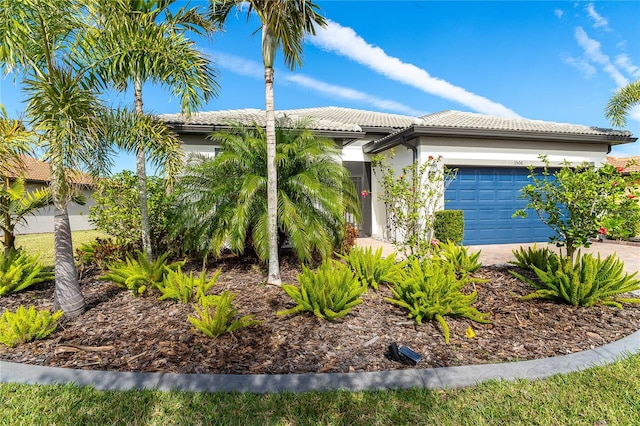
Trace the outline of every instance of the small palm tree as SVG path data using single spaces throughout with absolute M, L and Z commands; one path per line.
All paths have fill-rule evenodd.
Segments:
M 325 27 L 327 21 L 318 13 L 318 6 L 311 0 L 209 0 L 209 19 L 222 28 L 233 7 L 243 7 L 248 4 L 247 14 L 256 13 L 261 20 L 262 40 L 262 56 L 265 72 L 266 135 L 268 180 L 267 185 L 267 229 L 269 245 L 269 262 L 268 283 L 281 285 L 278 254 L 278 230 L 277 215 L 281 205 L 277 197 L 279 185 L 277 181 L 275 111 L 273 86 L 274 78 L 274 64 L 276 52 L 282 48 L 285 62 L 292 71 L 296 65 L 301 65 L 304 39 L 306 34 L 315 34 L 315 25 Z
M 26 223 L 29 217 L 36 214 L 37 210 L 44 208 L 53 204 L 53 199 L 51 193 L 50 188 L 44 187 L 29 191 L 26 186 L 24 180 L 20 179 L 16 179 L 12 182 L 7 181 L 6 186 L 0 189 L 0 228 L 4 233 L 4 241 L 5 253 L 15 249 L 15 229 L 19 224 Z M 86 197 L 79 191 L 75 191 L 72 195 L 72 202 L 82 205 L 86 204 Z
M 640 105 L 640 80 L 636 80 L 623 87 L 616 92 L 609 101 L 605 110 L 605 115 L 615 127 L 624 127 L 626 124 L 626 118 L 631 108 L 636 105 Z
M 187 244 L 192 248 L 216 254 L 227 244 L 235 251 L 242 253 L 247 245 L 252 247 L 261 260 L 266 261 L 270 257 L 267 224 L 267 172 L 266 131 L 257 125 L 249 127 L 237 125 L 233 129 L 216 133 L 211 137 L 222 145 L 222 153 L 212 159 L 200 159 L 200 163 L 188 167 L 176 188 L 176 193 L 180 194 L 176 210 L 177 216 L 175 223 L 178 232 L 185 236 Z M 358 198 L 348 172 L 339 161 L 340 152 L 333 141 L 318 137 L 305 127 L 309 122 L 284 119 L 279 121 L 276 130 L 277 145 L 276 162 L 278 169 L 278 221 L 279 247 L 288 240 L 299 259 L 307 263 L 316 254 L 324 258 L 330 256 L 341 241 L 345 227 L 345 214 L 360 215 Z
M 7 114 L 5 108 L 0 103 L 0 177 L 7 177 L 10 175 L 20 175 L 24 170 L 24 164 L 21 156 L 31 154 L 32 148 L 35 141 L 35 135 L 26 129 L 24 125 L 20 120 L 10 119 Z
M 120 90 L 126 90 L 129 85 L 133 86 L 135 110 L 137 114 L 143 115 L 143 84 L 150 82 L 166 86 L 180 99 L 182 112 L 189 114 L 216 94 L 218 86 L 215 80 L 215 73 L 209 61 L 185 35 L 186 30 L 202 34 L 212 31 L 213 27 L 195 8 L 183 7 L 173 13 L 169 8 L 177 2 L 173 0 L 156 1 L 152 0 L 116 1 L 100 2 L 98 10 L 104 30 L 97 33 L 93 49 L 106 59 L 99 64 L 98 73 Z M 146 157 L 149 150 L 148 140 L 141 138 L 130 144 L 120 143 L 121 147 L 136 153 L 136 165 L 141 216 L 141 225 L 143 250 L 148 260 L 152 260 L 152 251 L 148 207 Z M 175 151 L 168 158 L 176 159 L 175 164 L 165 160 L 165 173 L 170 183 L 180 168 L 182 156 L 173 154 L 181 149 L 179 143 L 174 142 L 164 147 L 165 151 Z
M 42 188 L 28 193 L 23 179 L 17 179 L 0 189 L 0 228 L 4 233 L 4 243 L 5 253 L 15 249 L 15 227 L 19 224 L 25 222 L 28 216 L 35 213 L 39 209 L 52 204 L 51 192 L 46 188 Z

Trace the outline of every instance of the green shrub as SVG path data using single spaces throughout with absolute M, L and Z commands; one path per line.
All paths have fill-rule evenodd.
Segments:
M 533 271 L 535 267 L 542 270 L 546 270 L 550 267 L 554 271 L 558 269 L 560 260 L 559 256 L 551 250 L 547 248 L 538 248 L 536 244 L 531 247 L 527 247 L 526 249 L 522 247 L 512 251 L 513 254 L 516 260 L 507 262 L 523 269 Z
M 462 243 L 464 236 L 464 218 L 462 210 L 439 210 L 434 213 L 434 238 L 440 241 L 445 242 L 451 241 L 458 246 Z
M 196 316 L 188 316 L 188 320 L 199 330 L 212 339 L 226 332 L 233 332 L 237 329 L 261 323 L 254 319 L 252 314 L 234 320 L 237 312 L 236 308 L 233 306 L 234 294 L 228 291 L 224 291 L 221 295 L 211 295 L 203 296 L 198 298 L 198 303 L 194 304 L 194 308 Z
M 130 171 L 125 170 L 110 177 L 111 178 L 99 180 L 93 196 L 96 204 L 89 209 L 89 220 L 101 231 L 113 236 L 119 241 L 140 246 L 142 234 L 140 204 L 137 175 Z M 167 211 L 172 199 L 167 196 L 167 185 L 165 179 L 154 176 L 146 176 L 146 182 L 149 216 L 154 219 L 150 221 L 150 235 L 154 254 L 169 251 L 174 245 L 167 239 L 168 222 Z
M 283 290 L 298 304 L 294 308 L 277 312 L 277 315 L 284 315 L 301 312 L 311 312 L 318 317 L 329 320 L 340 318 L 348 314 L 351 308 L 363 302 L 360 296 L 367 290 L 367 284 L 360 281 L 347 266 L 334 260 L 326 260 L 314 272 L 303 265 L 303 271 L 297 278 L 300 286 L 288 285 L 282 285 Z
M 628 240 L 632 237 L 640 235 L 640 204 L 636 202 L 630 202 L 628 201 L 612 209 L 604 218 L 601 224 L 606 230 L 606 235 L 608 239 L 624 240 Z
M 148 261 L 143 253 L 138 251 L 136 260 L 131 255 L 127 255 L 126 261 L 117 263 L 109 266 L 109 272 L 99 277 L 100 280 L 110 281 L 122 288 L 129 289 L 134 296 L 142 294 L 148 289 L 155 286 L 163 281 L 168 270 L 175 270 L 184 265 L 184 261 L 167 264 L 168 252 L 162 255 L 152 262 Z
M 406 279 L 397 283 L 391 288 L 394 298 L 386 298 L 388 302 L 409 310 L 408 318 L 414 318 L 417 324 L 421 324 L 424 319 L 438 321 L 443 330 L 445 343 L 449 343 L 450 331 L 444 317 L 446 315 L 464 317 L 480 323 L 491 323 L 488 319 L 489 314 L 481 312 L 471 306 L 478 299 L 475 291 L 469 294 L 465 294 L 460 291 L 469 281 L 466 276 L 458 279 L 453 265 L 447 262 L 433 261 L 420 262 L 414 259 L 409 265 L 409 270 Z
M 481 250 L 470 255 L 467 247 L 457 245 L 452 241 L 450 240 L 445 243 L 439 242 L 438 247 L 440 256 L 454 266 L 456 274 L 467 275 L 477 271 L 482 265 L 479 261 Z
M 586 307 L 601 304 L 622 308 L 621 302 L 632 303 L 640 303 L 640 298 L 622 298 L 616 296 L 640 289 L 640 280 L 634 279 L 637 273 L 623 275 L 623 263 L 611 255 L 602 260 L 599 255 L 595 259 L 590 253 L 583 256 L 578 252 L 578 260 L 573 264 L 566 258 L 561 259 L 559 266 L 556 270 L 548 266 L 546 271 L 533 266 L 533 269 L 539 280 L 530 279 L 512 271 L 513 275 L 536 288 L 536 291 L 523 297 L 525 299 L 544 298 L 568 303 L 574 306 L 582 306 Z
M 38 261 L 37 257 L 31 256 L 20 250 L 10 250 L 5 254 L 0 251 L 0 296 L 14 292 L 18 292 L 38 283 L 46 281 L 50 281 L 54 279 L 54 273 L 49 271 L 43 271 L 41 266 Z
M 13 347 L 19 344 L 45 338 L 57 328 L 58 321 L 63 314 L 62 309 L 52 314 L 47 310 L 36 311 L 35 306 L 30 306 L 28 310 L 23 306 L 19 306 L 15 313 L 6 309 L 0 318 L 0 342 L 10 347 Z
M 94 265 L 103 270 L 107 268 L 107 265 L 112 264 L 125 257 L 135 251 L 135 245 L 121 240 L 116 242 L 110 238 L 96 238 L 94 241 L 83 244 L 76 249 L 76 258 L 82 266 Z
M 222 270 L 216 271 L 211 279 L 207 283 L 206 276 L 207 272 L 204 268 L 199 277 L 195 278 L 193 272 L 188 275 L 183 273 L 179 266 L 176 271 L 169 269 L 166 273 L 164 280 L 160 283 L 155 285 L 162 294 L 157 300 L 175 300 L 183 303 L 187 303 L 195 298 L 199 299 L 205 295 L 215 284 Z
M 356 278 L 377 290 L 380 283 L 393 283 L 402 278 L 405 262 L 396 263 L 395 258 L 395 252 L 383 259 L 382 256 L 382 248 L 378 248 L 374 253 L 370 246 L 365 249 L 361 248 L 354 248 L 346 255 L 339 255 L 340 258 L 344 260 L 354 273 Z

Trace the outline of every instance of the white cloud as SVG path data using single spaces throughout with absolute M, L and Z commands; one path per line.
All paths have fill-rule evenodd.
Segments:
M 628 79 L 619 71 L 611 61 L 609 57 L 602 52 L 600 42 L 590 38 L 586 33 L 582 27 L 577 27 L 574 33 L 574 36 L 579 45 L 583 48 L 585 55 L 588 60 L 601 66 L 604 71 L 613 79 L 618 87 L 622 87 L 629 83 Z
M 350 88 L 327 83 L 299 74 L 289 74 L 284 78 L 288 81 L 292 82 L 301 86 L 306 87 L 324 94 L 331 95 L 346 99 L 360 101 L 384 110 L 415 116 L 419 116 L 424 115 L 424 111 L 417 110 L 398 102 L 378 98 Z
M 562 60 L 566 63 L 576 68 L 588 79 L 594 76 L 597 72 L 596 68 L 583 58 L 578 58 L 572 57 L 568 55 L 563 55 Z
M 257 62 L 233 55 L 217 52 L 213 55 L 216 65 L 222 68 L 226 68 L 234 73 L 254 78 L 255 79 L 262 79 L 264 75 L 264 69 L 263 65 Z
M 563 17 L 564 13 L 564 11 L 560 9 L 555 9 L 554 12 L 555 16 L 559 19 L 561 19 Z
M 636 78 L 640 78 L 640 67 L 633 64 L 630 57 L 626 54 L 618 54 L 615 59 L 615 64 L 626 71 L 631 77 Z
M 383 50 L 368 43 L 351 28 L 344 27 L 328 19 L 326 29 L 317 28 L 316 36 L 307 38 L 311 43 L 323 49 L 337 53 L 357 62 L 393 80 L 415 87 L 426 93 L 432 94 L 467 106 L 478 112 L 500 116 L 519 117 L 517 113 L 505 106 L 473 93 L 439 78 L 433 77 L 426 71 L 412 64 L 406 63 L 397 58 L 387 55 Z
M 594 24 L 593 24 L 595 28 L 602 28 L 608 31 L 610 30 L 608 20 L 600 15 L 595 9 L 594 3 L 589 3 L 585 8 L 590 18 L 593 20 Z
M 284 80 L 305 88 L 311 89 L 329 96 L 334 97 L 362 102 L 376 107 L 380 109 L 413 116 L 419 116 L 424 115 L 424 111 L 419 111 L 401 103 L 390 100 L 383 99 L 349 88 L 330 84 L 304 75 L 287 73 L 277 73 Z M 214 56 L 216 62 L 219 67 L 227 69 L 234 73 L 256 79 L 262 79 L 264 74 L 264 68 L 261 63 L 226 53 L 216 52 Z

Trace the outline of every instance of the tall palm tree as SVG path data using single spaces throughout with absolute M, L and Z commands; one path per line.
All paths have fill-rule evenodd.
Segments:
M 255 12 L 261 20 L 262 42 L 262 57 L 264 66 L 266 117 L 266 130 L 268 185 L 267 191 L 269 251 L 268 284 L 281 285 L 278 252 L 277 212 L 278 208 L 277 173 L 275 161 L 276 155 L 275 113 L 273 85 L 275 56 L 278 49 L 282 49 L 286 65 L 292 70 L 302 63 L 303 42 L 306 34 L 315 34 L 315 25 L 325 27 L 327 21 L 318 13 L 318 6 L 311 0 L 209 0 L 209 18 L 217 25 L 222 27 L 232 9 L 248 3 L 248 14 Z
M 67 317 L 79 316 L 85 306 L 76 271 L 67 206 L 74 195 L 73 178 L 77 171 L 85 171 L 94 176 L 105 173 L 111 164 L 112 140 L 122 140 L 130 146 L 132 138 L 144 137 L 149 146 L 164 146 L 161 139 L 166 137 L 166 128 L 151 118 L 137 115 L 125 110 L 114 111 L 107 108 L 100 99 L 99 80 L 94 67 L 107 58 L 96 58 L 89 54 L 98 19 L 92 12 L 100 3 L 96 0 L 81 2 L 74 0 L 0 0 L 0 62 L 5 73 L 15 73 L 22 78 L 23 90 L 27 98 L 26 117 L 44 152 L 44 158 L 51 166 L 50 186 L 54 207 L 54 250 L 55 274 L 54 309 L 62 309 Z M 153 155 L 162 154 L 162 148 L 156 148 Z M 112 54 L 119 54 L 117 48 Z
M 202 35 L 213 30 L 213 26 L 195 8 L 183 7 L 173 13 L 170 8 L 176 0 L 121 0 L 101 3 L 99 11 L 104 31 L 98 32 L 94 49 L 102 49 L 102 55 L 108 58 L 100 64 L 100 73 L 120 90 L 126 90 L 129 85 L 133 86 L 135 111 L 143 115 L 143 84 L 150 82 L 166 86 L 180 99 L 182 112 L 188 115 L 216 94 L 218 86 L 215 80 L 215 73 L 210 62 L 185 35 L 188 30 Z M 132 146 L 122 147 L 136 152 L 136 164 L 141 215 L 142 245 L 147 258 L 151 261 L 152 253 L 148 207 L 146 160 L 147 141 L 140 139 Z M 170 182 L 180 165 L 172 164 L 165 172 Z M 179 149 L 179 144 L 173 144 L 174 149 Z M 182 159 L 174 154 L 173 158 Z
M 33 130 L 38 136 L 51 167 L 51 191 L 55 210 L 54 229 L 55 275 L 54 309 L 62 309 L 68 317 L 79 315 L 84 309 L 84 300 L 79 286 L 74 260 L 67 206 L 72 196 L 71 170 L 90 170 L 96 173 L 106 168 L 109 151 L 101 137 L 101 116 L 104 111 L 91 80 L 86 78 L 86 72 L 77 56 L 82 35 L 91 28 L 83 5 L 73 0 L 28 0 L 21 2 L 2 0 L 0 6 L 0 59 L 6 72 L 15 72 L 23 77 L 23 88 L 28 98 L 26 116 Z
M 270 255 L 267 221 L 268 212 L 266 203 L 267 171 L 266 131 L 257 125 L 249 127 L 238 125 L 230 130 L 216 132 L 212 138 L 222 145 L 222 153 L 212 159 L 208 158 L 187 168 L 178 183 L 176 192 L 179 196 L 175 224 L 178 232 L 185 237 L 185 243 L 196 250 L 218 254 L 225 244 L 241 254 L 249 244 L 261 260 L 266 261 Z M 292 122 L 284 118 L 276 127 L 278 178 L 278 215 L 279 247 L 288 240 L 300 261 L 307 262 L 316 254 L 324 258 L 330 256 L 341 241 L 345 227 L 345 214 L 350 213 L 357 217 L 360 213 L 357 194 L 348 172 L 338 160 L 339 150 L 333 141 L 318 137 L 306 128 L 307 121 Z
M 605 115 L 615 127 L 624 127 L 626 124 L 626 118 L 631 108 L 636 105 L 640 105 L 640 80 L 636 80 L 618 90 L 610 99 L 605 109 Z

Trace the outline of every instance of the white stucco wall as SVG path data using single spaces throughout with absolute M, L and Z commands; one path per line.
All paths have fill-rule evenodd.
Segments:
M 503 140 L 477 139 L 467 139 L 440 137 L 436 138 L 428 137 L 423 137 L 411 143 L 417 142 L 418 156 L 420 163 L 427 161 L 429 156 L 442 156 L 443 164 L 449 166 L 521 167 L 525 168 L 531 165 L 542 166 L 543 164 L 538 157 L 541 153 L 547 155 L 551 166 L 559 166 L 566 160 L 576 165 L 586 161 L 598 166 L 606 164 L 606 146 L 595 144 L 582 143 L 530 142 Z M 372 180 L 373 213 L 372 222 L 372 236 L 376 238 L 388 239 L 386 232 L 386 213 L 384 205 L 378 198 L 381 188 L 374 173 Z M 402 146 L 396 146 L 394 150 L 396 155 L 390 162 L 398 173 L 404 167 L 413 161 L 412 151 Z M 385 151 L 383 155 L 388 155 L 390 151 Z M 441 199 L 442 206 L 445 199 Z
M 52 233 L 54 229 L 54 209 L 52 205 L 39 210 L 35 215 L 28 216 L 26 223 L 19 224 L 16 228 L 16 234 Z M 81 190 L 87 199 L 87 203 L 83 206 L 73 203 L 68 204 L 68 211 L 70 223 L 72 231 L 93 229 L 96 227 L 88 221 L 89 208 L 95 204 L 94 200 L 91 196 L 94 190 L 86 189 Z M 27 188 L 31 190 L 42 187 L 42 185 L 28 184 Z

